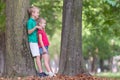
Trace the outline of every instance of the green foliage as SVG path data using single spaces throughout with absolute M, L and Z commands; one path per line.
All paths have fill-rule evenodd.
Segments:
M 87 0 L 84 0 L 83 3 L 83 27 L 82 29 L 83 33 L 82 31 L 83 35 L 82 33 L 83 39 L 83 52 L 85 57 L 94 56 L 92 55 L 96 54 L 100 57 L 99 58 L 103 59 L 107 59 L 115 55 L 120 55 L 119 50 L 120 47 L 119 38 L 120 31 L 119 27 L 120 29 L 119 23 L 120 25 L 120 18 L 119 20 L 120 14 L 119 15 L 120 11 L 120 1 L 118 0 L 89 0 L 91 1 Z M 114 40 L 114 45 L 111 45 L 111 40 Z M 98 50 L 98 52 L 94 52 L 96 51 L 97 48 Z M 116 44 L 117 43 L 119 44 Z
M 120 2 L 119 0 L 104 0 L 104 2 L 106 2 L 112 6 L 116 6 L 116 7 L 120 6 L 119 2 Z
M 107 40 L 108 40 L 107 37 L 101 36 L 97 34 L 92 34 L 87 37 L 83 36 L 83 52 L 85 57 L 88 58 L 90 56 L 92 56 L 96 54 L 101 58 L 104 59 L 106 59 L 112 56 L 108 54 L 110 54 L 110 46 Z
M 0 32 L 4 32 L 5 30 L 5 3 L 2 1 L 0 1 Z
M 54 58 L 56 56 L 54 55 L 59 55 L 60 54 L 60 50 L 61 36 L 61 30 L 57 30 L 53 36 L 50 40 L 50 45 L 49 50 L 50 54 L 54 54 L 50 56 L 52 57 L 50 58 Z

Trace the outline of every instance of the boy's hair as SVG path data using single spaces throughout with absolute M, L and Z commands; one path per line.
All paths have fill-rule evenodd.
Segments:
M 31 6 L 28 10 L 28 12 L 29 18 L 35 10 L 36 9 L 40 10 L 39 9 L 39 8 L 35 6 Z
M 43 18 L 39 18 L 36 20 L 38 26 L 39 24 L 42 20 L 43 20 L 47 21 Z

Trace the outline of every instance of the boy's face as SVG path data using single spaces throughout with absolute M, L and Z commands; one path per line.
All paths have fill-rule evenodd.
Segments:
M 33 16 L 36 20 L 39 16 L 39 9 L 35 9 L 33 13 Z

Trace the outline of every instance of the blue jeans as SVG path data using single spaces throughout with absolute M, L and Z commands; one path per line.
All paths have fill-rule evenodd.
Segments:
M 43 52 L 43 48 L 39 48 L 40 53 L 42 56 Z M 45 47 L 48 52 L 48 46 L 45 46 Z

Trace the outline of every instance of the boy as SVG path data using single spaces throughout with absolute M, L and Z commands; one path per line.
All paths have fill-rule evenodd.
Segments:
M 30 17 L 28 21 L 27 22 L 28 35 L 28 39 L 30 48 L 32 55 L 33 56 L 35 61 L 37 65 L 38 70 L 38 74 L 40 77 L 44 77 L 48 75 L 42 71 L 41 61 L 40 60 L 40 56 L 38 44 L 37 31 L 37 29 L 40 29 L 40 27 L 36 25 L 36 20 L 39 16 L 39 8 L 38 8 L 34 6 L 32 7 L 30 7 L 28 11 Z

